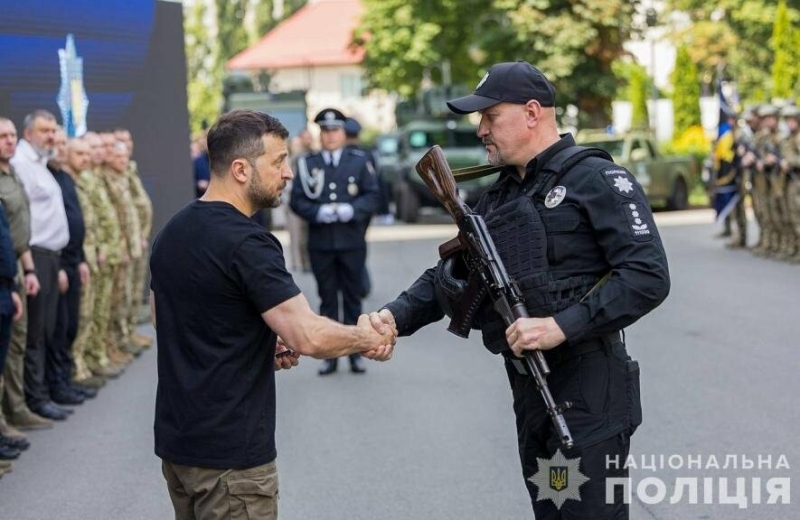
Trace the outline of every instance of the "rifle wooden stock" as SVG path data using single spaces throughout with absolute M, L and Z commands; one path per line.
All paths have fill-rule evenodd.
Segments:
M 452 172 L 441 149 L 438 145 L 434 145 L 417 163 L 416 170 L 431 192 L 457 222 L 470 210 L 459 197 L 457 185 Z

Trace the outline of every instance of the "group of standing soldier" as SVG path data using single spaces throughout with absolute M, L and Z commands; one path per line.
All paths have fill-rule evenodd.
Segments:
M 51 113 L 39 109 L 25 118 L 22 138 L 18 144 L 14 122 L 0 117 L 0 197 L 12 240 L 17 277 L 10 282 L 22 305 L 21 316 L 9 326 L 8 356 L 0 343 L 0 364 L 4 385 L 0 385 L 3 406 L 0 415 L 0 475 L 12 469 L 9 461 L 30 445 L 21 430 L 49 428 L 54 421 L 64 421 L 73 411 L 68 408 L 94 396 L 107 379 L 119 376 L 133 357 L 152 344 L 152 339 L 136 333 L 147 272 L 148 239 L 152 228 L 152 204 L 138 174 L 136 162 L 132 161 L 133 145 L 130 132 L 124 129 L 98 133 L 90 132 L 70 140 Z
M 736 221 L 736 233 L 729 247 L 738 248 L 748 248 L 746 213 L 744 201 L 748 194 L 751 198 L 753 211 L 760 230 L 758 242 L 751 248 L 755 255 L 793 262 L 800 262 L 800 108 L 790 105 L 779 107 L 771 105 L 762 105 L 747 110 L 743 115 L 746 123 L 742 128 L 736 128 L 732 142 L 716 148 L 717 190 L 736 189 L 736 201 L 726 226 L 730 226 L 730 218 Z M 785 122 L 785 132 L 781 132 L 780 119 Z M 735 117 L 730 115 L 731 122 L 735 122 Z

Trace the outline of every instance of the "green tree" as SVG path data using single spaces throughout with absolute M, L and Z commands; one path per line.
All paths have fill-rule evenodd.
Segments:
M 219 85 L 220 75 L 220 68 L 216 52 L 208 33 L 208 11 L 206 3 L 198 1 L 189 8 L 185 9 L 185 43 L 187 66 L 187 89 L 190 118 L 190 126 L 193 133 L 211 124 L 219 114 L 221 103 L 221 93 Z
M 620 85 L 615 97 L 615 99 L 629 101 L 632 106 L 632 115 L 631 126 L 635 128 L 649 128 L 649 119 L 647 102 L 651 95 L 653 87 L 651 79 L 644 67 L 635 62 L 626 60 L 619 60 L 612 65 L 612 70 Z
M 649 127 L 649 119 L 647 101 L 649 96 L 651 81 L 644 67 L 637 66 L 633 71 L 629 88 L 629 98 L 632 104 L 632 126 L 638 128 L 645 128 Z
M 249 40 L 247 32 L 244 27 L 244 22 L 248 6 L 248 0 L 215 0 L 217 15 L 217 30 L 218 28 L 217 40 L 219 48 L 219 55 L 223 63 L 246 48 L 249 44 Z
M 367 53 L 365 68 L 371 86 L 397 92 L 405 96 L 414 96 L 428 77 L 436 84 L 442 81 L 442 63 L 447 61 L 453 83 L 477 84 L 487 66 L 497 62 L 524 59 L 538 66 L 557 86 L 559 104 L 575 103 L 593 124 L 605 124 L 609 118 L 610 103 L 617 88 L 617 80 L 611 72 L 611 64 L 624 53 L 622 45 L 633 29 L 632 16 L 640 0 L 434 0 L 364 0 L 366 10 L 361 26 L 356 32 L 355 42 L 365 45 Z
M 265 35 L 282 21 L 290 16 L 300 8 L 306 4 L 306 0 L 252 0 L 253 2 L 250 7 L 254 11 L 255 25 L 255 32 L 253 40 L 258 41 Z M 277 18 L 273 16 L 274 12 L 274 8 L 277 3 L 283 4 L 283 15 Z
M 772 35 L 774 23 L 777 17 L 778 4 L 773 0 L 718 0 L 714 2 L 703 0 L 669 0 L 670 8 L 688 13 L 693 23 L 686 33 L 676 33 L 677 41 L 689 41 L 692 45 L 692 56 L 707 78 L 713 79 L 717 60 L 725 63 L 726 76 L 735 80 L 742 99 L 754 101 L 768 101 L 770 77 L 768 73 L 772 68 L 774 57 L 769 42 Z M 793 2 L 787 5 L 787 13 L 791 24 L 797 24 L 800 19 L 800 6 Z
M 785 0 L 781 0 L 778 6 L 777 15 L 775 19 L 772 38 L 772 46 L 774 54 L 774 59 L 772 69 L 772 96 L 776 98 L 788 99 L 792 96 L 796 78 L 795 74 L 796 70 L 795 66 L 797 60 L 800 56 L 795 45 L 795 38 L 793 29 L 790 22 L 788 9 Z
M 701 124 L 700 102 L 700 85 L 697 68 L 690 56 L 687 45 L 681 45 L 677 51 L 675 67 L 671 77 L 673 88 L 674 131 L 673 135 L 676 139 L 692 126 L 697 126 Z

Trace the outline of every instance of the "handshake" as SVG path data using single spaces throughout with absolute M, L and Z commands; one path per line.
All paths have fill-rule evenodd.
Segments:
M 369 359 L 377 361 L 386 361 L 391 358 L 398 333 L 395 320 L 390 311 L 384 309 L 370 314 L 362 314 L 355 326 L 344 326 L 326 318 L 316 317 L 327 331 L 316 342 L 327 346 L 323 351 L 313 351 L 302 348 L 302 344 L 296 344 L 295 350 L 289 347 L 279 335 L 277 340 L 274 363 L 275 370 L 286 370 L 298 365 L 301 354 L 321 359 L 332 358 L 354 353 L 359 353 Z M 315 331 L 321 330 L 315 327 Z
M 316 218 L 317 222 L 327 224 L 339 221 L 345 223 L 350 221 L 354 216 L 354 209 L 352 205 L 348 203 L 329 203 L 327 204 L 322 204 L 318 210 Z
M 378 312 L 373 312 L 368 315 L 361 315 L 358 322 L 358 326 L 367 329 L 366 332 L 374 337 L 375 347 L 361 352 L 363 356 L 369 359 L 377 361 L 388 361 L 392 356 L 398 333 L 394 317 L 389 310 L 384 309 Z

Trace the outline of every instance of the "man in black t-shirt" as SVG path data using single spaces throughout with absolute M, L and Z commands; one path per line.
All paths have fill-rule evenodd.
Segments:
M 255 518 L 275 518 L 277 485 L 275 431 L 275 370 L 295 366 L 299 355 L 325 358 L 360 353 L 371 359 L 384 360 L 392 356 L 394 332 L 376 333 L 365 314 L 352 327 L 315 315 L 287 271 L 279 241 L 249 218 L 256 210 L 278 206 L 281 192 L 293 175 L 288 165 L 285 127 L 273 117 L 255 111 L 236 111 L 223 115 L 209 132 L 208 142 L 212 173 L 207 193 L 174 216 L 155 240 L 150 261 L 152 277 L 150 302 L 158 341 L 158 384 L 155 421 L 155 452 L 163 461 L 162 468 L 178 518 L 233 518 L 244 512 Z M 277 335 L 286 343 L 276 347 Z

